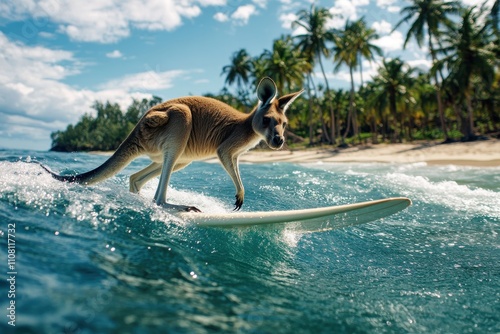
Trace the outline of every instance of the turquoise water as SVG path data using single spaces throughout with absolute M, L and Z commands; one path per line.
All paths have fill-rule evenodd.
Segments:
M 0 333 L 383 333 L 499 333 L 500 326 L 500 168 L 481 168 L 408 164 L 242 164 L 241 169 L 246 191 L 244 210 L 275 210 L 335 205 L 396 196 L 407 196 L 413 200 L 413 206 L 400 213 L 376 222 L 346 229 L 303 235 L 281 227 L 230 229 L 202 228 L 189 225 L 152 204 L 157 181 L 148 183 L 139 196 L 128 192 L 128 175 L 147 165 L 147 160 L 138 160 L 117 176 L 100 184 L 89 187 L 58 182 L 28 160 L 37 159 L 59 172 L 86 171 L 103 162 L 105 157 L 86 154 L 66 154 L 0 150 L 0 310 Z M 231 181 L 219 164 L 196 163 L 173 175 L 168 195 L 170 201 L 197 206 L 205 212 L 231 211 L 234 200 L 234 189 Z M 14 249 L 15 282 L 7 281 L 10 249 Z M 15 327 L 11 327 L 12 312 L 7 309 L 13 300 L 15 304 Z M 9 234 L 14 234 L 15 246 L 9 247 Z M 8 296 L 14 287 L 15 296 Z

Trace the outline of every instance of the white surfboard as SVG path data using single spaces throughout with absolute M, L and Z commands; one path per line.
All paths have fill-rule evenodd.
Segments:
M 411 200 L 407 198 L 401 197 L 399 198 L 390 198 L 359 203 L 310 209 L 279 211 L 242 212 L 220 213 L 212 214 L 189 212 L 178 213 L 178 216 L 182 219 L 200 226 L 223 227 L 235 227 L 274 224 L 288 224 L 295 230 L 311 232 L 322 231 L 342 228 L 365 223 L 389 216 L 402 210 L 411 205 Z

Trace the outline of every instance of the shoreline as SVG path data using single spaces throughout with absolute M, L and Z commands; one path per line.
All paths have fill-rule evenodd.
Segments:
M 456 165 L 478 167 L 500 167 L 500 140 L 491 139 L 482 141 L 449 143 L 445 144 L 429 142 L 397 144 L 374 144 L 349 147 L 344 149 L 336 148 L 318 148 L 293 150 L 285 149 L 280 151 L 262 150 L 252 150 L 240 156 L 240 162 L 257 163 L 288 162 L 301 163 L 412 163 L 424 162 L 430 165 Z
M 459 142 L 443 144 L 436 142 L 432 142 L 377 144 L 360 145 L 346 148 L 322 147 L 318 148 L 290 149 L 286 148 L 278 151 L 267 149 L 255 149 L 241 155 L 239 161 L 246 163 L 270 163 L 279 162 L 302 163 L 398 163 L 402 164 L 423 162 L 429 165 L 455 165 L 477 167 L 500 167 L 500 140 L 496 139 L 468 142 Z M 111 152 L 90 151 L 91 154 L 109 155 Z M 218 158 L 210 158 L 201 161 L 210 162 L 218 162 Z

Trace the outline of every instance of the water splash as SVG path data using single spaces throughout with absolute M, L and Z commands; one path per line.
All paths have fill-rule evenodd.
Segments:
M 384 181 L 391 187 L 397 190 L 406 196 L 410 197 L 416 201 L 420 201 L 424 203 L 442 205 L 462 213 L 487 215 L 493 217 L 500 218 L 500 193 L 479 188 L 472 188 L 466 185 L 461 185 L 454 181 L 441 181 L 435 182 L 424 176 L 416 176 L 399 173 L 389 173 L 384 177 Z

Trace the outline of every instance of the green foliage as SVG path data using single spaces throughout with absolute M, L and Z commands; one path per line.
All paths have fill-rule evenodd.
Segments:
M 155 105 L 161 102 L 161 98 L 155 96 L 150 100 L 144 99 L 140 101 L 134 99 L 132 103 L 124 114 L 118 104 L 104 103 L 97 101 L 93 104 L 92 108 L 96 111 L 96 118 L 89 113 L 84 114 L 76 125 L 68 125 L 65 131 L 56 131 L 51 133 L 52 145 L 51 151 L 69 152 L 76 151 L 102 151 L 115 150 L 131 131 L 145 112 Z

